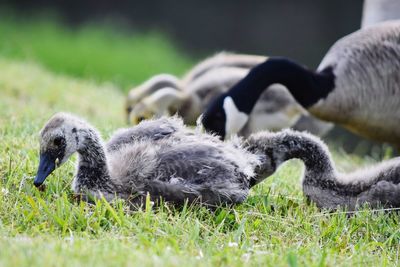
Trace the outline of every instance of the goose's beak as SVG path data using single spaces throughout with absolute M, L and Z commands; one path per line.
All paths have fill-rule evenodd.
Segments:
M 45 180 L 54 170 L 56 166 L 56 159 L 55 159 L 48 153 L 44 153 L 40 155 L 40 161 L 36 177 L 35 176 L 34 185 L 37 187 L 41 186 Z

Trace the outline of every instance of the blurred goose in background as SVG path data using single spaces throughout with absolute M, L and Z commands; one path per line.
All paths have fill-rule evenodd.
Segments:
M 67 113 L 56 113 L 45 125 L 40 134 L 40 161 L 34 185 L 39 187 L 52 172 L 68 160 L 76 151 L 79 155 L 76 173 L 72 187 L 73 191 L 85 200 L 104 197 L 108 202 L 116 198 L 122 198 L 133 204 L 142 204 L 148 192 L 155 202 L 161 197 L 172 204 L 181 205 L 187 200 L 189 203 L 199 201 L 205 205 L 236 204 L 245 200 L 251 187 L 260 182 L 273 172 L 265 155 L 266 151 L 254 144 L 237 139 L 229 142 L 223 142 L 217 137 L 185 127 L 180 119 L 173 117 L 141 122 L 138 126 L 117 131 L 105 145 L 96 129 L 80 118 Z M 259 140 L 254 136 L 253 141 Z
M 182 80 L 173 79 L 168 75 L 159 75 L 154 77 L 129 93 L 127 104 L 129 121 L 135 125 L 142 120 L 154 117 L 178 115 L 182 116 L 186 124 L 195 125 L 198 117 L 216 97 L 225 92 L 247 75 L 250 69 L 264 61 L 267 57 L 248 55 L 243 55 L 224 53 L 220 53 L 201 62 L 188 72 Z M 306 111 L 300 106 L 282 85 L 271 85 L 257 102 L 248 122 L 238 134 L 247 136 L 254 132 L 267 129 L 276 130 L 291 127 L 298 130 L 306 130 L 314 134 L 323 135 L 332 128 L 332 124 L 322 122 L 308 115 Z M 162 76 L 166 78 L 165 82 L 162 81 Z M 273 118 L 268 121 L 264 118 Z M 160 85 L 164 85 L 163 89 Z
M 337 171 L 326 146 L 321 140 L 314 136 L 309 134 L 289 130 L 285 130 L 277 133 L 267 132 L 262 132 L 252 135 L 248 140 L 251 145 L 248 149 L 255 151 L 259 150 L 267 152 L 266 157 L 270 161 L 267 165 L 276 169 L 285 161 L 296 158 L 302 160 L 305 166 L 305 170 L 302 182 L 303 192 L 308 199 L 316 203 L 317 207 L 331 209 L 342 208 L 353 210 L 360 206 L 367 204 L 372 208 L 381 207 L 400 207 L 400 158 L 395 158 L 370 167 L 365 169 L 346 174 Z
M 228 91 L 217 98 L 202 116 L 202 123 L 207 130 L 215 133 L 224 138 L 240 131 L 249 120 L 258 100 L 271 84 L 283 84 L 289 91 L 296 101 L 317 118 L 338 124 L 359 135 L 378 141 L 390 142 L 400 148 L 400 81 L 399 77 L 400 69 L 400 21 L 385 22 L 362 29 L 342 38 L 333 45 L 324 58 L 316 71 L 310 70 L 287 58 L 272 57 L 251 70 L 248 75 Z
M 395 20 L 400 19 L 400 0 L 364 0 L 361 28 L 363 28 L 382 22 L 390 20 Z

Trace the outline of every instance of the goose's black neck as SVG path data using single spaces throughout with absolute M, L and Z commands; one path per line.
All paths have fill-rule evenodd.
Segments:
M 272 57 L 261 64 L 253 68 L 248 75 L 232 88 L 226 95 L 231 96 L 239 110 L 248 114 L 251 112 L 257 101 L 266 88 L 273 84 L 278 83 L 284 85 L 290 92 L 299 104 L 306 108 L 311 106 L 321 99 L 326 97 L 334 88 L 334 75 L 332 69 L 328 68 L 320 72 L 313 72 L 298 64 L 286 58 Z
M 88 129 L 83 132 L 83 144 L 78 151 L 80 157 L 79 159 L 78 170 L 76 179 L 80 186 L 89 189 L 93 188 L 97 188 L 110 184 L 110 179 L 107 165 L 107 161 L 106 154 L 99 136 L 93 129 Z

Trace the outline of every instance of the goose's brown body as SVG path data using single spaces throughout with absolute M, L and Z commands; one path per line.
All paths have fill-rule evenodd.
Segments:
M 231 117 L 230 121 L 235 121 L 235 117 L 223 108 L 224 101 L 228 99 L 235 104 L 236 109 L 246 114 L 250 114 L 256 103 L 269 85 L 277 83 L 285 85 L 294 98 L 315 117 L 341 125 L 357 134 L 374 140 L 388 142 L 400 147 L 400 37 L 400 21 L 388 21 L 362 29 L 342 38 L 333 45 L 322 61 L 317 71 L 310 70 L 295 62 L 285 58 L 270 58 L 250 71 L 248 75 L 226 93 L 217 98 L 204 114 L 203 122 L 208 130 L 224 135 L 224 129 L 233 128 L 222 118 Z M 248 96 L 245 100 L 244 95 Z

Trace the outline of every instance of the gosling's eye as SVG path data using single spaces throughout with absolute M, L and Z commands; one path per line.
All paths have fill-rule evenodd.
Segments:
M 53 142 L 55 146 L 60 146 L 62 142 L 62 137 L 56 137 Z
M 138 122 L 140 122 L 146 119 L 144 116 L 140 116 L 139 118 L 138 116 Z
M 133 109 L 130 105 L 129 107 L 126 108 L 126 111 L 129 115 Z

